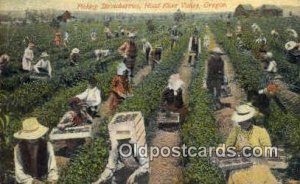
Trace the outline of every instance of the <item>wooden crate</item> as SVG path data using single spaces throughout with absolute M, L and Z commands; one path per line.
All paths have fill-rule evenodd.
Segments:
M 170 116 L 168 118 L 167 113 L 159 112 L 157 116 L 157 121 L 158 127 L 176 126 L 178 126 L 180 122 L 180 115 L 181 114 L 177 113 L 170 112 Z
M 111 139 L 115 139 L 119 140 L 124 138 L 129 137 L 135 141 L 136 141 L 138 145 L 142 146 L 145 145 L 146 141 L 146 135 L 144 123 L 144 119 L 141 113 L 142 112 L 135 111 L 137 112 L 124 112 L 115 114 L 108 126 L 110 134 Z
M 235 170 L 243 169 L 251 167 L 253 164 L 250 159 L 249 159 L 245 157 L 238 157 L 230 158 L 212 157 L 211 159 L 212 163 L 213 163 L 218 166 L 218 167 L 224 171 L 228 171 Z
M 86 138 L 93 137 L 92 125 L 83 125 L 85 126 L 68 127 L 64 130 L 62 131 L 57 128 L 53 128 L 49 136 L 50 140 L 53 141 L 61 140 L 74 139 L 82 139 Z

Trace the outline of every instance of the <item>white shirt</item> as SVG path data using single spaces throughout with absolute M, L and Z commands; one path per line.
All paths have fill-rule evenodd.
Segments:
M 33 69 L 31 67 L 31 61 L 32 61 L 34 57 L 33 50 L 27 47 L 24 52 L 23 58 L 22 61 L 22 68 L 25 70 L 31 71 L 29 70 Z
M 274 73 L 276 73 L 278 71 L 277 66 L 277 64 L 273 59 L 269 64 L 267 68 L 267 72 Z
M 52 74 L 51 76 L 52 72 L 52 70 L 50 61 L 48 60 L 40 59 L 42 60 L 39 60 L 37 64 L 34 65 L 34 68 L 35 72 L 40 73 L 39 68 L 40 68 L 44 69 L 48 71 L 48 74 L 51 78 Z
M 89 88 L 84 91 L 84 92 L 76 96 L 77 97 L 82 100 L 85 100 L 87 104 L 90 108 L 92 106 L 96 106 L 100 105 L 101 101 L 101 94 L 100 90 L 96 87 L 92 88 L 93 89 Z
M 146 49 L 150 48 L 150 50 L 152 50 L 152 46 L 148 41 L 144 43 L 143 44 L 143 52 L 146 53 Z
M 14 149 L 14 156 L 15 172 L 16 180 L 18 183 L 27 184 L 32 184 L 33 179 L 32 176 L 29 175 L 24 173 L 23 165 L 22 161 L 21 156 L 19 145 L 16 145 Z M 47 180 L 57 181 L 58 179 L 58 172 L 57 168 L 56 163 L 54 152 L 52 144 L 49 142 L 47 142 L 47 152 L 49 156 L 48 165 L 48 173 Z

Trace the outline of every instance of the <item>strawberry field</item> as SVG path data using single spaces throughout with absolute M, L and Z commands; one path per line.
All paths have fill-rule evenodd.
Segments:
M 127 39 L 126 35 L 108 39 L 104 36 L 104 21 L 76 21 L 68 22 L 65 29 L 70 35 L 68 46 L 57 47 L 53 42 L 56 30 L 45 23 L 28 24 L 20 26 L 14 25 L 0 25 L 0 53 L 8 53 L 11 57 L 8 67 L 8 74 L 0 77 L 0 180 L 4 183 L 14 183 L 14 172 L 13 151 L 16 141 L 13 137 L 13 133 L 21 129 L 22 121 L 28 117 L 37 117 L 39 122 L 50 129 L 56 127 L 60 119 L 69 109 L 68 103 L 69 99 L 85 90 L 91 77 L 96 79 L 98 87 L 101 91 L 102 103 L 107 101 L 111 88 L 111 82 L 117 71 L 117 66 L 123 59 L 116 49 Z M 282 77 L 282 81 L 290 85 L 292 91 L 299 95 L 295 87 L 300 86 L 300 69 L 298 65 L 289 62 L 284 51 L 284 45 L 287 39 L 285 32 L 285 27 L 292 27 L 300 34 L 299 17 L 280 17 L 272 19 L 272 26 L 270 26 L 270 19 L 261 17 L 240 19 L 243 29 L 243 33 L 241 38 L 249 52 L 242 52 L 237 46 L 237 41 L 235 35 L 230 39 L 226 37 L 226 21 L 218 18 L 209 21 L 206 28 L 204 21 L 198 20 L 192 23 L 188 19 L 179 23 L 179 28 L 182 33 L 176 46 L 172 50 L 169 32 L 174 22 L 170 20 L 153 19 L 153 25 L 157 28 L 164 24 L 164 28 L 149 31 L 145 20 L 139 19 L 132 21 L 110 21 L 110 28 L 117 30 L 120 24 L 137 32 L 138 55 L 134 72 L 135 76 L 148 65 L 142 50 L 141 38 L 147 38 L 152 46 L 159 45 L 163 46 L 162 62 L 144 76 L 140 82 L 133 87 L 133 97 L 127 98 L 117 107 L 116 112 L 133 111 L 141 111 L 145 121 L 147 143 L 151 144 L 157 132 L 156 117 L 159 109 L 162 92 L 168 84 L 169 76 L 189 66 L 183 64 L 186 60 L 188 53 L 188 41 L 196 25 L 200 30 L 200 39 L 202 42 L 209 26 L 211 33 L 211 39 L 215 41 L 205 48 L 201 42 L 201 55 L 194 68 L 190 71 L 191 81 L 187 86 L 188 96 L 188 110 L 187 117 L 178 130 L 180 145 L 211 147 L 215 147 L 226 141 L 217 122 L 216 112 L 211 94 L 204 87 L 206 62 L 209 58 L 210 50 L 217 44 L 224 50 L 235 75 L 234 83 L 238 84 L 246 95 L 239 99 L 242 103 L 247 101 L 248 91 L 258 91 L 261 87 L 261 79 L 264 74 L 261 68 L 258 56 L 258 49 L 255 44 L 255 36 L 251 31 L 251 25 L 256 22 L 261 28 L 268 41 L 268 49 L 273 52 L 274 57 L 278 65 L 278 72 Z M 110 147 L 109 134 L 107 126 L 112 117 L 110 114 L 100 119 L 98 136 L 76 149 L 76 156 L 70 159 L 63 167 L 59 167 L 59 178 L 58 183 L 91 183 L 97 180 L 106 167 Z M 288 156 L 289 167 L 284 171 L 272 171 L 278 180 L 285 182 L 291 179 L 299 179 L 300 119 L 300 115 L 289 109 L 285 113 L 272 101 L 270 105 L 271 113 L 264 121 L 262 117 L 257 118 L 256 124 L 267 129 L 271 137 L 272 145 L 283 147 Z M 226 183 L 222 170 L 210 162 L 209 158 L 190 157 L 178 158 L 183 176 L 178 183 L 198 184 L 202 183 Z M 39 56 L 45 51 L 49 54 L 53 70 L 52 78 L 47 81 L 34 81 L 29 78 L 31 74 L 21 71 L 21 62 L 26 45 L 23 41 L 26 36 L 35 44 L 34 51 L 34 62 L 38 61 Z M 79 48 L 81 57 L 79 65 L 75 66 L 69 66 L 69 56 L 73 48 Z M 97 62 L 94 53 L 94 49 L 109 49 L 112 54 Z M 281 34 L 277 40 L 273 39 L 270 33 L 272 29 L 276 29 Z M 97 34 L 97 41 L 92 41 L 90 37 L 91 30 L 95 30 Z M 107 70 L 101 70 L 100 62 L 107 62 Z M 236 25 L 237 19 L 232 19 L 232 26 Z M 300 108 L 299 105 L 292 108 Z

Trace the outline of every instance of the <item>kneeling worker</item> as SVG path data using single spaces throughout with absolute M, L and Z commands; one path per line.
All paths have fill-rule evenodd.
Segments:
M 44 178 L 50 183 L 55 183 L 58 179 L 58 172 L 53 148 L 52 144 L 45 139 L 45 135 L 48 130 L 48 128 L 40 124 L 36 118 L 28 118 L 22 122 L 22 129 L 14 134 L 14 137 L 19 140 L 18 144 L 14 147 L 14 158 L 15 168 L 16 182 L 24 184 L 42 184 L 41 180 Z

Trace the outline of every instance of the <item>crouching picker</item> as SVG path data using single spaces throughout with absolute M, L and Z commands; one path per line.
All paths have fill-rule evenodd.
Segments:
M 109 125 L 108 124 L 111 144 L 111 148 L 109 156 L 108 162 L 105 169 L 97 181 L 92 184 L 97 184 L 106 183 L 111 180 L 111 183 L 116 184 L 125 183 L 129 184 L 136 183 L 141 183 L 139 184 L 147 183 L 149 168 L 149 158 L 147 157 L 147 153 L 142 153 L 138 148 L 145 146 L 146 132 L 145 134 L 144 120 L 142 116 L 141 112 L 123 112 L 115 115 Z M 147 177 L 139 177 L 141 176 L 145 176 Z

